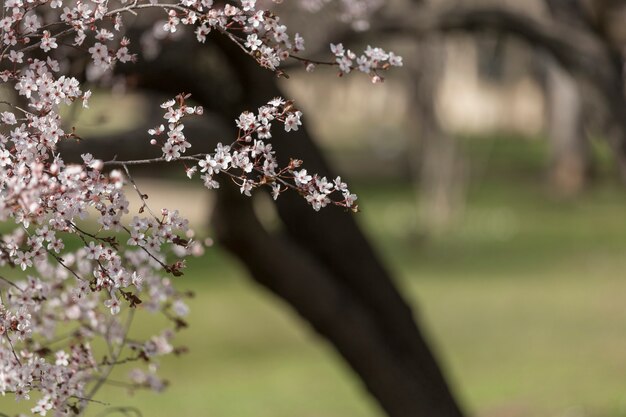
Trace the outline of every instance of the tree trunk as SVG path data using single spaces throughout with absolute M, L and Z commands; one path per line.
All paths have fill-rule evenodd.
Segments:
M 590 171 L 590 162 L 589 147 L 584 129 L 583 103 L 579 88 L 575 79 L 557 63 L 549 61 L 547 68 L 547 81 L 546 89 L 548 108 L 548 134 L 550 143 L 551 157 L 549 176 L 551 184 L 558 194 L 566 197 L 577 194 L 584 186 Z
M 436 100 L 441 79 L 445 68 L 446 52 L 444 39 L 435 35 L 422 40 L 418 52 L 410 65 L 413 84 L 412 99 L 415 117 L 415 130 L 418 137 L 414 139 L 412 161 L 413 173 L 418 205 L 418 224 L 421 230 L 429 235 L 437 235 L 449 229 L 454 219 L 462 209 L 465 189 L 464 178 L 465 165 L 461 156 L 457 140 L 444 130 L 440 123 Z
M 358 374 L 366 388 L 371 392 L 388 415 L 393 417 L 436 416 L 461 416 L 460 412 L 446 390 L 441 391 L 440 376 L 429 371 L 434 360 L 427 349 L 408 358 L 408 352 L 399 352 L 397 341 L 398 337 L 379 323 L 385 320 L 349 287 L 338 281 L 337 271 L 333 270 L 289 235 L 270 234 L 263 228 L 253 212 L 251 200 L 239 195 L 237 190 L 228 188 L 219 192 L 213 221 L 219 242 L 242 261 L 256 281 L 286 302 L 322 336 L 328 340 Z M 423 363 L 419 376 L 414 374 L 415 364 Z

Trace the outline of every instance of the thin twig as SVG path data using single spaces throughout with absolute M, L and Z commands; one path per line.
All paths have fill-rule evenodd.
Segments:
M 7 340 L 11 348 L 12 354 L 13 352 L 14 357 L 20 366 L 22 366 L 22 364 L 18 357 L 16 353 L 12 342 L 8 334 L 9 333 L 5 333 L 6 340 Z
M 104 374 L 98 380 L 86 397 L 86 400 L 91 400 L 98 391 L 109 377 L 121 354 L 126 344 L 131 325 L 134 317 L 134 310 L 130 308 L 129 313 L 124 329 L 124 337 L 113 360 L 108 366 L 108 367 Z M 77 415 L 79 416 L 83 414 L 87 405 L 85 400 L 81 405 L 79 413 Z
M 6 278 L 2 276 L 0 276 L 0 280 L 3 281 L 11 286 L 15 288 L 21 292 L 23 292 L 23 289 L 22 289 L 13 282 Z
M 122 164 L 123 167 L 126 173 L 128 178 L 132 185 L 142 202 L 142 209 L 145 207 L 152 216 L 158 221 L 158 218 L 146 203 L 147 196 L 140 191 L 135 181 L 131 175 L 127 165 L 126 164 Z M 141 208 L 140 211 L 141 213 Z

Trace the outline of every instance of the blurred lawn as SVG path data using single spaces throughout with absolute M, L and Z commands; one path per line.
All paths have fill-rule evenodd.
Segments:
M 409 183 L 385 183 L 356 186 L 363 212 L 356 216 L 397 277 L 399 285 L 413 305 L 463 403 L 474 413 L 485 416 L 626 416 L 626 193 L 616 185 L 603 181 L 573 200 L 565 202 L 553 199 L 541 179 L 542 153 L 537 153 L 534 144 L 475 147 L 471 159 L 485 162 L 470 189 L 465 216 L 448 232 L 430 241 L 420 238 L 415 218 L 415 203 Z M 146 417 L 361 417 L 382 415 L 354 377 L 328 345 L 316 337 L 286 306 L 248 281 L 243 270 L 219 248 L 213 248 L 203 258 L 194 260 L 178 285 L 195 290 L 197 296 L 191 302 L 190 328 L 182 332 L 178 341 L 191 349 L 185 357 L 164 359 L 162 374 L 174 383 L 164 394 L 140 393 L 130 396 L 120 388 L 107 388 L 99 398 L 114 405 L 140 406 Z M 134 326 L 146 330 L 156 325 L 144 316 Z M 0 399 L 1 412 L 13 406 L 8 399 Z M 95 416 L 105 408 L 95 404 L 90 415 Z
M 548 199 L 546 190 L 522 182 L 513 186 L 493 183 L 472 192 L 465 219 L 453 231 L 431 242 L 422 242 L 407 232 L 415 214 L 409 186 L 384 184 L 359 188 L 364 212 L 358 217 L 395 272 L 406 295 L 416 307 L 463 402 L 477 414 L 506 416 L 599 415 L 626 415 L 626 281 L 622 275 L 626 267 L 626 222 L 623 216 L 626 196 L 616 188 L 606 185 L 566 204 Z M 125 399 L 118 390 L 103 396 L 112 402 L 140 404 L 146 416 L 284 417 L 293 416 L 376 416 L 379 412 L 332 350 L 308 331 L 283 304 L 249 284 L 240 268 L 217 248 L 204 259 L 195 261 L 180 285 L 194 288 L 199 296 L 193 301 L 192 327 L 180 338 L 192 351 L 187 357 L 165 360 L 163 372 L 175 382 L 165 395 L 142 394 Z

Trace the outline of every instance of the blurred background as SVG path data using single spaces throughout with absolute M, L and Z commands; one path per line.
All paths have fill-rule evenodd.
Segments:
M 543 416 L 626 416 L 626 226 L 622 144 L 626 137 L 622 56 L 626 34 L 625 6 L 621 1 L 534 0 L 495 2 L 471 0 L 455 2 L 395 2 L 373 14 L 370 32 L 354 34 L 347 25 L 332 18 L 336 11 L 329 5 L 318 14 L 306 15 L 291 5 L 278 6 L 282 17 L 308 39 L 306 56 L 326 56 L 327 36 L 359 51 L 370 42 L 404 55 L 404 67 L 387 73 L 384 85 L 371 85 L 366 76 L 336 77 L 333 69 L 321 68 L 310 74 L 295 66 L 286 70 L 290 78 L 274 82 L 303 112 L 308 134 L 334 170 L 348 180 L 358 197 L 361 213 L 339 213 L 354 218 L 405 301 L 410 305 L 455 397 L 467 415 L 490 417 Z M 173 383 L 162 395 L 108 387 L 101 396 L 102 401 L 139 407 L 148 417 L 374 417 L 386 414 L 328 340 L 320 335 L 280 297 L 250 279 L 250 273 L 220 240 L 211 219 L 218 196 L 205 191 L 199 181 L 184 181 L 181 169 L 137 172 L 136 180 L 150 197 L 150 206 L 179 208 L 200 234 L 216 240 L 203 257 L 190 260 L 188 270 L 177 285 L 195 291 L 188 328 L 177 339 L 190 350 L 186 356 L 164 358 L 161 373 Z M 151 108 L 160 103 L 145 73 L 125 75 L 125 87 L 95 93 L 90 112 L 74 114 L 78 129 L 109 147 L 106 137 L 141 131 L 155 124 Z M 246 110 L 246 104 L 211 52 L 189 65 L 204 74 L 205 88 L 231 98 L 230 109 Z M 253 200 L 254 214 L 268 231 L 282 230 L 281 218 L 267 196 L 260 192 Z M 222 122 L 232 132 L 233 122 L 211 113 L 194 128 L 200 142 L 217 139 L 206 133 Z M 167 65 L 172 46 L 166 45 L 150 66 Z M 158 325 L 143 317 L 138 329 Z M 134 133 L 141 149 L 147 138 Z M 259 86 L 260 95 L 273 91 Z

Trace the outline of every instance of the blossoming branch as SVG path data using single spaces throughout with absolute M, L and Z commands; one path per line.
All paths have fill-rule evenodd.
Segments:
M 162 390 L 166 384 L 158 375 L 158 356 L 179 352 L 172 341 L 176 332 L 187 325 L 184 319 L 189 310 L 185 301 L 189 295 L 174 288 L 172 279 L 184 274 L 186 256 L 203 254 L 203 247 L 175 208 L 152 209 L 129 171 L 134 165 L 160 163 L 181 164 L 190 179 L 197 173 L 208 189 L 219 188 L 219 178 L 233 183 L 248 197 L 255 188 L 267 186 L 275 199 L 284 191 L 298 192 L 316 211 L 330 204 L 356 210 L 355 198 L 341 178 L 329 179 L 307 171 L 300 160 L 293 159 L 281 168 L 270 141 L 276 125 L 288 132 L 299 130 L 302 114 L 292 102 L 276 97 L 254 112 L 243 112 L 235 121 L 237 132 L 228 145 L 219 144 L 212 154 L 189 154 L 184 122 L 187 117 L 203 115 L 203 108 L 188 104 L 189 95 L 181 94 L 163 104 L 164 123 L 147 131 L 146 140 L 160 148 L 162 156 L 150 159 L 101 161 L 97 155 L 83 154 L 81 164 L 66 163 L 57 146 L 63 141 L 79 138 L 79 132 L 65 130 L 61 109 L 78 101 L 87 109 L 91 92 L 65 71 L 77 54 L 87 56 L 94 73 L 101 76 L 120 65 L 138 60 L 127 34 L 125 17 L 153 8 L 163 13 L 162 32 L 171 34 L 189 29 L 201 43 L 213 32 L 228 39 L 262 66 L 281 75 L 280 64 L 289 59 L 303 61 L 309 71 L 316 65 L 332 65 L 343 75 L 355 70 L 368 74 L 375 83 L 382 80 L 381 73 L 393 66 L 402 66 L 401 57 L 371 46 L 360 56 L 338 44 L 332 44 L 330 61 L 313 61 L 298 55 L 304 50 L 304 40 L 296 33 L 292 38 L 274 11 L 258 9 L 255 0 L 214 5 L 212 0 L 147 1 L 81 0 L 4 0 L 1 20 L 0 85 L 12 89 L 20 99 L 0 102 L 0 220 L 10 226 L 0 238 L 0 294 L 0 393 L 24 401 L 31 413 L 42 415 L 70 416 L 83 414 L 89 405 L 100 403 L 95 397 L 115 366 L 131 363 L 137 365 L 128 374 L 128 387 Z M 132 337 L 132 320 L 137 309 L 166 317 L 172 325 L 142 340 Z M 129 183 L 142 201 L 141 207 L 128 222 L 129 204 L 123 185 Z

